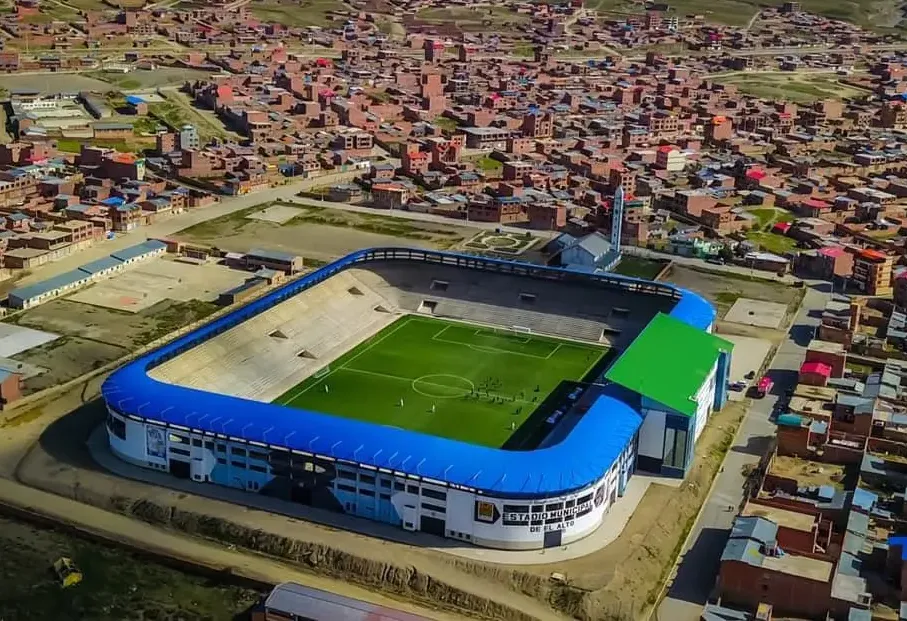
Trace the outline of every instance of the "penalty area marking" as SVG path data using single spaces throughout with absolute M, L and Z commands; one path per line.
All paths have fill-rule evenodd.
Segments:
M 475 386 L 473 382 L 466 378 L 457 375 L 449 374 L 428 374 L 412 380 L 411 386 L 413 391 L 419 394 L 430 398 L 445 399 L 459 398 L 471 393 L 475 390 Z M 435 381 L 430 381 L 435 378 L 451 378 L 462 384 L 460 386 L 444 384 Z M 456 394 L 432 394 L 431 387 L 446 389 L 452 391 L 456 391 Z M 419 389 L 420 384 L 426 387 L 427 390 Z

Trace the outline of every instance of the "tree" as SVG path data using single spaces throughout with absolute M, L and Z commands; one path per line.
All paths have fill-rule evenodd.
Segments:
M 724 261 L 727 262 L 731 261 L 734 257 L 733 251 L 731 249 L 729 245 L 724 245 L 719 249 L 718 254 L 719 258 Z

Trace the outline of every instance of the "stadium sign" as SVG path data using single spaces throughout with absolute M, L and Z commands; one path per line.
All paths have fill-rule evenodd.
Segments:
M 577 504 L 571 507 L 548 511 L 532 512 L 507 512 L 503 514 L 503 523 L 506 525 L 524 525 L 533 522 L 539 522 L 573 520 L 578 514 L 590 511 L 593 507 L 593 500 Z

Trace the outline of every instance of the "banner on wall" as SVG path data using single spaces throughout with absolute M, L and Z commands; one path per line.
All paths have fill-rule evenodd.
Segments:
M 146 426 L 146 453 L 148 457 L 158 459 L 163 461 L 166 460 L 166 439 L 165 430 L 150 426 Z

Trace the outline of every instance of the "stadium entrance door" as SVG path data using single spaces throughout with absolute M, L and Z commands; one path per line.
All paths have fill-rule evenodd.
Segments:
M 169 459 L 169 470 L 171 475 L 181 479 L 190 479 L 190 464 L 181 460 Z
M 443 537 L 445 536 L 445 520 L 427 516 L 421 516 L 421 531 L 431 534 Z
M 562 541 L 562 531 L 558 530 L 556 531 L 551 531 L 545 532 L 543 544 L 544 548 L 557 547 L 561 545 Z

